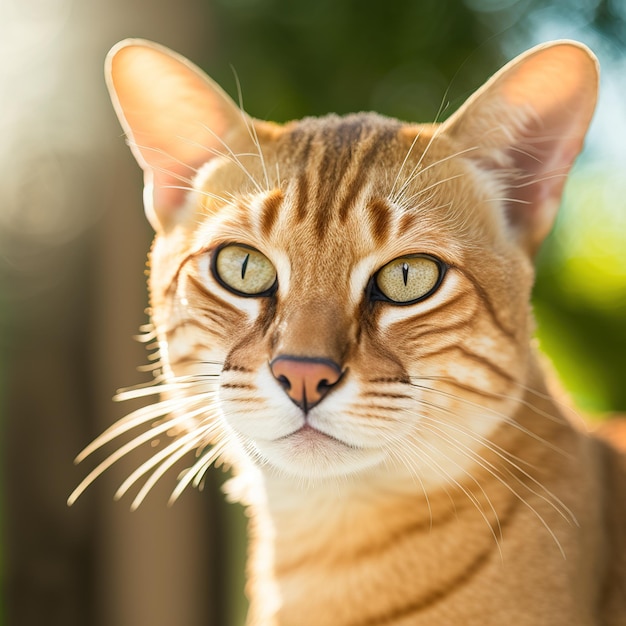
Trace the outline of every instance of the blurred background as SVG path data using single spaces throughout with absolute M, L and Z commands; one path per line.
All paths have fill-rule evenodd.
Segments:
M 102 80 L 102 62 L 110 46 L 128 36 L 154 39 L 191 58 L 236 97 L 235 70 L 242 85 L 244 103 L 250 115 L 278 121 L 319 113 L 371 110 L 415 121 L 433 121 L 443 101 L 445 117 L 506 60 L 538 42 L 565 37 L 584 41 L 598 54 L 603 70 L 600 103 L 584 153 L 571 176 L 557 226 L 541 254 L 534 306 L 539 320 L 538 341 L 553 362 L 578 407 L 601 420 L 626 407 L 626 29 L 626 3 L 618 0 L 175 0 L 0 0 L 0 395 L 2 483 L 0 572 L 3 584 L 1 623 L 11 626 L 239 626 L 243 619 L 243 513 L 221 500 L 219 472 L 209 474 L 205 491 L 189 490 L 173 508 L 165 507 L 173 482 L 164 481 L 137 512 L 130 512 L 128 499 L 114 504 L 111 494 L 138 461 L 119 462 L 69 510 L 64 501 L 88 468 L 72 466 L 72 458 L 100 431 L 134 407 L 110 402 L 115 389 L 147 380 L 136 368 L 146 361 L 145 349 L 131 338 L 146 321 L 145 258 L 151 236 L 141 205 L 141 175 L 124 143 Z

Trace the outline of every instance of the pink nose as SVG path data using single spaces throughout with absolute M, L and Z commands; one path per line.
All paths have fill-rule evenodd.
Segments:
M 281 356 L 274 359 L 269 365 L 273 375 L 293 402 L 306 412 L 321 401 L 331 388 L 338 382 L 342 375 L 341 368 L 335 363 L 328 359 L 285 356 Z

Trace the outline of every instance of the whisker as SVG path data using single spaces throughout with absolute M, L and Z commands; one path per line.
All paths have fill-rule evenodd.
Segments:
M 511 396 L 492 391 L 488 392 L 480 392 L 487 393 L 491 397 L 504 400 L 514 400 L 522 404 L 531 410 L 536 414 L 546 418 L 555 423 L 560 424 L 564 424 L 564 418 L 556 416 L 541 409 L 535 405 L 521 397 Z M 536 396 L 544 400 L 552 402 L 564 409 L 571 410 L 571 407 L 555 399 L 549 394 L 540 392 L 518 381 L 513 381 L 513 384 L 519 388 Z M 451 377 L 435 376 L 420 376 L 419 379 L 424 380 L 434 380 L 443 382 L 447 382 L 466 390 L 472 391 L 471 387 Z M 575 411 L 572 412 L 576 415 Z
M 139 435 L 118 449 L 99 464 L 83 480 L 70 495 L 67 503 L 71 506 L 91 483 L 106 470 L 119 460 L 129 453 L 157 436 L 171 429 L 173 425 L 186 421 L 186 415 L 180 417 L 171 419 L 160 425 L 154 426 L 147 431 Z
M 398 460 L 409 472 L 411 476 L 419 485 L 425 499 L 429 513 L 430 525 L 432 531 L 433 519 L 433 515 L 432 508 L 428 492 L 418 471 L 413 467 L 409 461 L 410 457 L 407 458 L 407 456 L 402 449 L 398 447 L 397 443 L 398 442 L 381 432 L 381 436 L 388 445 L 385 446 L 385 449 L 390 456 Z
M 245 113 L 245 109 L 243 101 L 243 93 L 239 77 L 234 68 L 232 68 L 235 78 L 241 115 L 243 121 L 251 139 L 257 150 L 264 176 L 266 185 L 266 190 L 270 192 L 270 186 L 268 172 L 266 166 L 264 157 L 256 129 L 250 117 Z
M 396 202 L 400 199 L 408 188 L 408 187 L 417 177 L 422 175 L 429 170 L 442 164 L 450 160 L 454 159 L 478 149 L 476 147 L 472 147 L 464 149 L 433 162 L 422 168 L 423 159 L 438 131 L 434 132 L 425 151 L 421 156 L 418 162 L 411 172 L 409 176 L 400 189 L 394 200 Z
M 397 173 L 390 191 L 388 198 L 395 198 L 394 194 L 395 190 L 397 184 L 401 174 L 414 148 L 422 133 L 422 129 L 420 129 L 413 140 L 403 160 Z
M 472 437 L 469 429 L 458 428 L 451 424 L 437 420 L 429 416 L 422 417 L 432 425 L 440 424 L 469 436 L 478 443 L 486 447 L 546 493 L 548 497 L 538 492 L 525 483 L 507 467 L 498 468 L 475 451 L 461 442 L 449 440 L 455 447 L 460 446 L 468 453 L 468 457 L 478 464 L 491 474 L 537 515 L 541 517 L 535 509 L 498 474 L 499 470 L 503 471 L 534 495 L 541 499 L 553 508 L 567 522 L 579 526 L 578 522 L 573 512 L 565 505 L 563 501 L 527 472 L 490 446 L 488 441 L 483 438 Z M 436 427 L 443 437 L 450 439 L 445 431 Z
M 167 505 L 172 505 L 180 496 L 185 489 L 193 482 L 194 486 L 198 487 L 201 479 L 210 466 L 224 451 L 227 447 L 227 442 L 223 441 L 217 443 L 208 451 L 202 454 L 194 464 L 194 465 L 187 469 L 179 476 L 177 484 L 170 497 Z
M 147 151 L 159 154 L 166 157 L 175 163 L 177 163 L 195 174 L 198 170 L 191 165 L 173 156 L 173 155 L 162 149 L 151 146 L 142 145 L 135 142 L 129 142 L 129 146 L 133 146 L 142 151 Z M 156 167 L 152 166 L 155 170 L 172 176 L 172 177 L 184 182 L 191 184 L 192 180 L 164 167 Z M 180 139 L 185 140 L 183 137 L 177 137 Z
M 164 185 L 163 188 L 166 189 L 176 189 L 186 191 L 194 191 L 200 195 L 213 199 L 219 202 L 227 205 L 232 202 L 232 198 L 227 198 L 223 196 L 207 191 L 203 189 L 195 189 L 192 187 L 186 187 L 174 185 Z
M 411 383 L 414 387 L 465 403 L 467 405 L 481 410 L 481 417 L 487 417 L 491 416 L 496 418 L 534 439 L 559 454 L 566 458 L 571 459 L 571 455 L 548 440 L 538 435 L 507 415 L 495 410 L 495 409 L 474 402 L 460 396 L 427 386 Z M 419 379 L 421 377 L 410 377 Z
M 538 521 L 543 525 L 550 535 L 564 558 L 565 554 L 563 547 L 552 529 L 540 513 L 508 484 L 504 479 L 485 465 L 494 466 L 480 458 L 480 456 L 462 444 L 453 441 L 443 433 L 439 434 L 432 429 L 433 424 L 430 424 L 429 431 L 433 433 L 448 444 L 462 452 L 461 446 L 470 453 L 465 455 L 484 469 L 506 488 L 537 517 Z M 562 517 L 568 521 L 563 512 L 552 502 L 543 497 L 541 498 L 551 505 Z M 576 519 L 571 511 L 557 499 L 571 516 L 575 524 L 578 525 Z M 541 497 L 526 485 L 523 485 L 530 491 Z
M 464 494 L 475 507 L 487 525 L 495 541 L 501 556 L 502 556 L 501 543 L 502 536 L 498 537 L 481 504 L 477 497 L 446 471 L 433 457 L 423 450 L 419 451 L 426 456 L 432 466 L 434 466 L 441 475 L 447 478 L 448 482 Z M 501 533 L 501 528 L 498 515 L 491 501 L 478 481 L 463 468 L 454 461 L 449 459 L 452 464 L 453 464 L 479 488 L 495 517 L 497 527 L 498 527 Z M 408 443 L 412 443 L 414 449 L 421 446 L 425 446 L 436 454 L 441 452 L 422 439 L 418 441 L 411 440 L 404 440 Z
M 128 476 L 120 486 L 114 495 L 115 500 L 121 499 L 126 493 L 138 480 L 138 479 L 179 449 L 184 449 L 188 452 L 198 447 L 203 439 L 205 434 L 203 429 L 200 433 L 194 430 L 176 439 L 141 465 Z
M 165 400 L 136 410 L 123 418 L 108 428 L 92 442 L 82 450 L 76 458 L 75 463 L 79 463 L 106 444 L 119 436 L 140 425 L 168 414 L 177 409 L 181 409 L 200 401 L 200 399 L 196 396 L 185 398 L 178 398 Z
M 167 392 L 187 390 L 207 385 L 212 381 L 200 377 L 196 375 L 191 375 L 187 377 L 183 377 L 175 382 L 160 383 L 150 382 L 145 386 L 121 389 L 113 399 L 117 402 L 121 402 L 133 399 L 136 399 Z M 218 378 L 219 374 L 205 376 L 212 377 Z M 198 361 L 198 363 L 203 363 L 203 361 Z
M 244 166 L 239 157 L 222 138 L 211 129 L 203 124 L 204 129 L 227 150 L 227 154 L 221 155 L 227 158 L 229 154 L 233 161 L 247 177 L 259 193 L 263 192 L 262 188 L 246 167 Z M 212 149 L 206 148 L 210 151 Z
M 180 449 L 172 453 L 149 477 L 139 491 L 135 498 L 132 502 L 130 507 L 133 511 L 137 509 L 151 490 L 163 475 L 177 462 L 190 452 L 195 446 L 184 446 Z

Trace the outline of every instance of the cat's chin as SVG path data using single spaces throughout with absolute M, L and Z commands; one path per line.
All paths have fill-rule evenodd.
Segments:
M 284 475 L 289 475 L 302 480 L 313 481 L 352 475 L 380 464 L 384 461 L 384 452 L 380 449 L 356 447 L 307 424 L 292 433 L 274 440 L 258 440 L 254 442 L 255 448 L 266 463 L 265 467 Z

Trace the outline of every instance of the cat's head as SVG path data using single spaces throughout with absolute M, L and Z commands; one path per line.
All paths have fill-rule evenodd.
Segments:
M 442 125 L 410 125 L 372 114 L 306 119 L 281 126 L 251 119 L 215 84 L 185 60 L 157 45 L 131 39 L 115 47 L 108 59 L 107 74 L 114 103 L 133 152 L 145 174 L 145 208 L 157 234 L 151 254 L 151 304 L 165 375 L 187 415 L 175 437 L 188 436 L 189 449 L 217 441 L 228 453 L 236 448 L 265 468 L 302 479 L 344 476 L 383 467 L 418 475 L 422 481 L 445 480 L 471 462 L 476 450 L 502 425 L 513 421 L 527 378 L 531 324 L 528 300 L 533 280 L 532 257 L 550 229 L 568 171 L 580 149 L 595 105 L 598 65 L 586 47 L 567 41 L 537 47 L 506 66 Z

